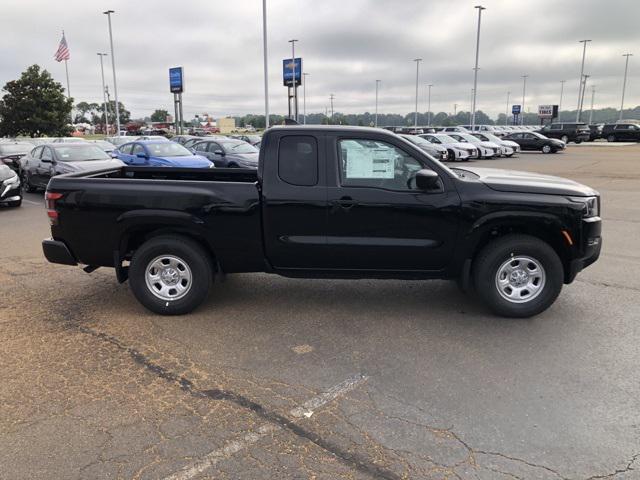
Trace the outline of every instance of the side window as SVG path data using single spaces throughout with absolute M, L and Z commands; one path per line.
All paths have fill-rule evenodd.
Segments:
M 536 138 L 533 134 L 529 133 L 524 133 L 526 134 L 522 134 L 524 139 L 526 139 L 531 140 Z
M 553 130 L 562 130 L 562 125 L 560 124 L 551 124 L 550 129 Z
M 318 184 L 318 152 L 317 143 L 315 137 L 309 136 L 286 136 L 281 138 L 279 143 L 278 166 L 278 174 L 280 178 L 287 183 L 300 186 L 312 186 Z
M 138 144 L 134 144 L 131 155 L 136 155 L 139 153 L 145 153 L 145 151 L 142 145 Z
M 41 159 L 44 160 L 53 160 L 51 149 L 48 147 L 43 147 L 43 149 Z
M 200 142 L 195 145 L 194 148 L 195 151 L 203 152 L 207 151 L 207 146 L 210 145 L 206 142 Z
M 341 182 L 342 186 L 353 186 L 370 187 L 397 190 L 414 189 L 415 182 L 411 183 L 417 171 L 424 167 L 421 163 L 402 150 L 385 142 L 375 141 L 364 139 L 345 139 L 339 141 L 339 147 Z
M 213 142 L 210 142 L 208 145 L 208 151 L 213 153 L 216 151 L 223 151 L 222 147 L 217 143 Z
M 119 147 L 119 151 L 124 154 L 130 155 L 131 154 L 132 144 L 126 144 Z
M 30 155 L 35 159 L 36 159 L 40 158 L 42 151 L 43 147 L 42 146 L 38 146 L 40 147 L 37 147 L 32 150 Z
M 618 125 L 614 128 L 617 130 L 628 130 L 630 126 L 631 125 L 627 125 L 621 124 L 622 125 Z

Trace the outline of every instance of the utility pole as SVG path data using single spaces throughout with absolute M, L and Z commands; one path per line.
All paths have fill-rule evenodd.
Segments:
M 108 10 L 102 13 L 108 16 L 108 24 L 110 44 L 110 48 L 112 65 L 113 83 L 115 103 L 116 128 L 117 128 L 116 136 L 120 136 L 120 127 L 119 106 L 117 86 L 116 75 L 115 63 L 113 41 L 111 19 L 111 14 L 116 12 L 112 10 Z
M 307 125 L 306 124 L 307 117 L 306 110 L 306 84 L 308 80 L 309 73 L 303 72 L 303 111 L 304 119 L 303 124 Z
M 473 96 L 472 104 L 471 123 L 472 131 L 474 131 L 475 121 L 476 102 L 477 84 L 479 53 L 480 34 L 481 18 L 482 11 L 486 9 L 486 8 L 480 5 L 473 7 L 478 9 L 478 17 L 477 36 L 476 47 L 475 62 L 474 73 Z
M 587 80 L 590 76 L 591 75 L 584 74 L 582 83 L 581 88 L 581 96 L 579 106 L 578 116 L 577 121 L 580 122 L 580 119 L 583 108 L 584 102 L 584 96 L 585 96 Z
M 581 108 L 582 90 L 583 83 L 584 67 L 586 52 L 586 47 L 588 42 L 591 42 L 591 40 L 582 40 L 578 42 L 583 44 L 583 50 L 581 67 L 579 83 L 578 101 L 578 105 L 576 118 L 576 122 L 580 121 Z
M 102 86 L 103 100 L 104 122 L 104 127 L 105 125 L 104 131 L 105 135 L 108 135 L 109 127 L 107 112 L 107 106 L 106 93 L 104 75 L 103 61 L 103 57 L 108 55 L 105 53 L 97 53 L 100 59 L 101 74 Z
M 594 108 L 594 102 L 596 86 L 592 84 L 591 109 L 590 107 L 589 121 L 589 125 L 593 124 L 592 123 Z
M 376 87 L 375 94 L 375 107 L 374 126 L 378 128 L 378 105 L 379 87 L 380 83 L 381 85 L 381 80 L 375 80 Z
M 524 75 L 522 76 L 523 80 L 523 94 L 522 98 L 521 115 L 521 120 L 520 125 L 524 125 L 525 104 L 526 85 L 526 81 L 529 75 Z
M 295 66 L 295 43 L 299 40 L 293 39 L 288 41 L 292 47 L 292 60 L 291 64 L 292 76 L 293 101 L 294 103 L 292 111 L 293 113 L 293 120 L 298 121 L 298 109 L 297 92 L 297 88 L 295 80 L 295 75 L 296 71 Z
M 427 125 L 431 127 L 431 89 L 433 86 L 433 84 L 429 84 L 427 85 L 428 89 L 428 96 L 427 121 Z
M 265 129 L 268 129 L 270 125 L 269 112 L 269 99 L 268 76 L 268 61 L 267 38 L 267 13 L 266 0 L 263 0 L 262 4 L 263 14 L 263 57 L 264 79 L 265 110 Z
M 558 120 L 560 120 L 563 97 L 564 84 L 566 81 L 567 80 L 562 80 L 560 81 L 561 85 L 560 98 L 558 108 Z
M 507 93 L 507 97 L 505 115 L 505 126 L 509 125 L 508 124 L 509 114 L 509 106 L 510 96 L 511 92 L 509 90 Z
M 422 60 L 421 58 L 417 58 L 413 60 L 416 62 L 416 76 L 415 97 L 415 104 L 414 123 L 414 127 L 417 127 L 418 121 L 418 94 L 419 72 L 419 64 Z
M 621 106 L 619 120 L 622 120 L 623 116 L 624 101 L 626 85 L 628 69 L 629 57 L 634 55 L 630 53 L 623 54 L 623 56 L 626 57 L 625 66 L 622 94 Z
M 330 98 L 331 117 L 331 121 L 333 122 L 334 114 L 334 106 L 333 101 L 335 97 L 333 93 L 331 93 L 329 98 Z
M 457 105 L 458 104 L 454 103 L 454 112 L 453 116 L 455 117 L 457 114 Z

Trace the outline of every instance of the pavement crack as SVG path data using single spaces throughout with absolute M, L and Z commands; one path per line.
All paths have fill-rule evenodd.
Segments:
M 640 459 L 640 453 L 635 453 L 627 463 L 626 467 L 621 469 L 617 469 L 613 472 L 608 474 L 596 475 L 588 477 L 587 480 L 610 479 L 615 477 L 618 475 L 626 473 L 630 471 L 635 471 L 634 465 L 637 460 Z

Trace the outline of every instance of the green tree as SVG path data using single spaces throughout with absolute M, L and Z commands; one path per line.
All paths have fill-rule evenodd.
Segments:
M 68 124 L 70 117 L 73 101 L 65 96 L 64 89 L 60 83 L 53 80 L 48 71 L 40 69 L 39 65 L 32 65 L 24 71 L 19 79 L 8 82 L 3 89 L 4 95 L 0 103 L 0 136 L 13 136 L 22 135 L 35 136 L 39 135 L 58 136 L 70 135 L 71 128 Z
M 169 114 L 167 110 L 165 109 L 157 109 L 151 114 L 150 119 L 153 122 L 165 122 Z

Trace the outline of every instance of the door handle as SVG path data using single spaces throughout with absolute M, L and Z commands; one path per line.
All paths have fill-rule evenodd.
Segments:
M 338 200 L 334 201 L 334 204 L 340 207 L 345 210 L 348 210 L 352 208 L 356 205 L 357 205 L 357 202 L 350 197 L 346 196 L 342 197 Z

